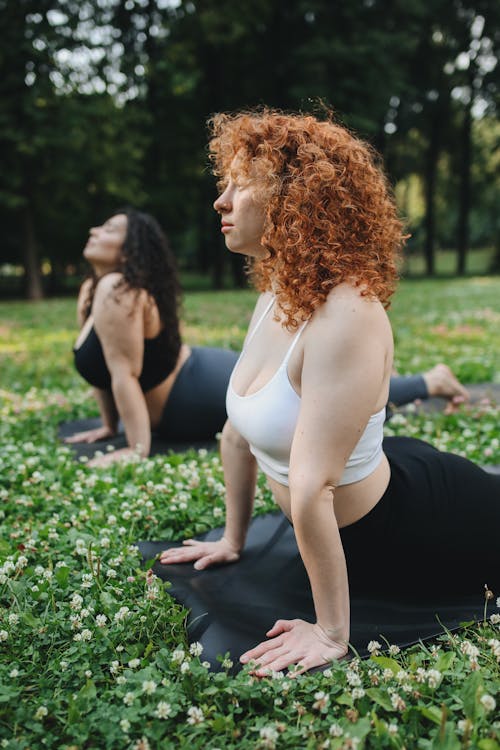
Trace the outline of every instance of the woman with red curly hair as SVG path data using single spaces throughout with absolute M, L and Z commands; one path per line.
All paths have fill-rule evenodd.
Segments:
M 231 377 L 227 395 L 228 421 L 224 427 L 221 447 L 226 483 L 226 523 L 223 537 L 215 542 L 186 541 L 184 547 L 163 552 L 161 563 L 195 562 L 197 570 L 239 559 L 251 517 L 258 466 L 266 474 L 275 499 L 293 525 L 299 550 L 311 585 L 316 621 L 278 620 L 267 633 L 267 640 L 240 656 L 243 663 L 255 661 L 254 673 L 259 676 L 297 664 L 297 673 L 343 657 L 348 650 L 350 591 L 416 591 L 433 587 L 481 590 L 485 581 L 499 574 L 500 477 L 492 476 L 461 457 L 441 453 L 424 442 L 409 438 L 382 438 L 393 356 L 393 338 L 386 310 L 395 287 L 397 255 L 405 239 L 388 184 L 369 146 L 332 120 L 265 110 L 257 112 L 213 117 L 210 149 L 222 192 L 213 205 L 220 214 L 227 248 L 250 257 L 250 274 L 261 293 L 241 355 Z M 471 513 L 471 493 L 478 499 Z

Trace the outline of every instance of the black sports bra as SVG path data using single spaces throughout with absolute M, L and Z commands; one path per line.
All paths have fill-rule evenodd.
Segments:
M 155 338 L 144 338 L 143 368 L 139 377 L 139 383 L 143 392 L 150 390 L 163 381 L 175 368 L 181 343 L 172 353 L 172 346 L 168 339 L 165 327 Z M 90 384 L 102 390 L 111 390 L 111 376 L 105 361 L 104 355 L 99 337 L 92 326 L 86 338 L 79 347 L 73 349 L 75 366 L 82 377 Z

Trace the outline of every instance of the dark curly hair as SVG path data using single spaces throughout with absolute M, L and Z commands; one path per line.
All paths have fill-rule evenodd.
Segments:
M 156 219 L 152 215 L 127 207 L 115 211 L 112 215 L 125 214 L 127 218 L 127 230 L 122 249 L 122 258 L 119 270 L 122 274 L 122 279 L 114 286 L 117 294 L 123 289 L 145 290 L 156 303 L 160 317 L 166 331 L 169 352 L 174 359 L 178 354 L 181 344 L 179 325 L 179 309 L 181 293 L 175 257 L 171 251 L 165 234 Z M 98 279 L 95 273 L 90 273 L 92 281 L 84 307 L 84 315 L 87 319 L 90 314 Z
M 269 250 L 269 256 L 250 262 L 250 272 L 255 285 L 261 291 L 273 290 L 279 305 L 285 314 L 287 327 L 295 329 L 299 321 L 309 318 L 316 308 L 324 302 L 332 288 L 345 281 L 360 287 L 361 294 L 377 297 L 387 308 L 397 280 L 397 257 L 405 239 L 388 183 L 371 147 L 333 120 L 332 112 L 327 112 L 325 121 L 308 114 L 288 114 L 265 107 L 261 110 L 231 114 L 215 114 L 208 123 L 211 134 L 209 149 L 215 172 L 223 188 L 232 170 L 253 182 L 255 199 L 264 207 L 265 217 L 262 245 Z

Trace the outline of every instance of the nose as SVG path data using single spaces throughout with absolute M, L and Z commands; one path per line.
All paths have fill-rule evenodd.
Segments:
M 227 188 L 214 202 L 213 206 L 215 210 L 219 213 L 225 213 L 229 211 L 231 206 L 229 193 Z

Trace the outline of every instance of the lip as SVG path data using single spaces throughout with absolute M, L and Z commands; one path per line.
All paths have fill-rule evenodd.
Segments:
M 221 223 L 221 230 L 223 233 L 228 231 L 234 227 L 234 225 L 229 222 L 223 220 Z

